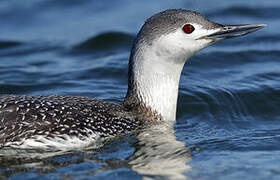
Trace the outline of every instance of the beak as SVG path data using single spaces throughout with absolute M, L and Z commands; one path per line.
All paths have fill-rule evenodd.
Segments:
M 240 36 L 242 36 L 252 32 L 254 32 L 263 28 L 268 25 L 265 24 L 247 24 L 243 25 L 222 25 L 221 29 L 219 31 L 206 36 L 204 37 L 210 39 L 214 39 L 218 40 L 221 39 L 225 39 Z

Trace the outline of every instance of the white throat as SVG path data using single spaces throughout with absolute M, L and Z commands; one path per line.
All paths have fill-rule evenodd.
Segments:
M 128 93 L 128 95 L 135 97 L 148 108 L 160 115 L 165 121 L 176 121 L 176 114 L 178 94 L 179 83 L 181 72 L 186 61 L 190 57 L 197 51 L 195 51 L 182 45 L 180 41 L 178 43 L 178 37 L 173 35 L 158 39 L 155 43 L 148 45 L 144 42 L 138 42 L 135 46 L 130 59 L 130 83 Z
M 149 63 L 145 63 L 134 72 L 136 85 L 137 87 L 136 95 L 144 102 L 146 106 L 150 108 L 158 114 L 162 116 L 164 120 L 170 121 L 174 121 L 176 118 L 176 111 L 178 95 L 178 89 L 179 85 L 180 75 L 183 65 L 179 65 L 176 67 L 169 67 L 166 63 L 165 65 L 161 64 L 157 61 L 153 61 Z

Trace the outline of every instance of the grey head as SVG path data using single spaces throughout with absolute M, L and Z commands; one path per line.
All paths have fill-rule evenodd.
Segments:
M 266 25 L 261 24 L 241 25 L 222 25 L 209 20 L 202 15 L 194 11 L 179 9 L 170 9 L 154 15 L 147 20 L 139 32 L 131 52 L 129 64 L 129 73 L 128 92 L 124 104 L 129 107 L 139 105 L 159 114 L 164 119 L 174 120 L 176 116 L 177 99 L 180 75 L 186 60 L 202 49 L 220 40 L 230 38 L 247 34 L 260 29 Z
M 206 17 L 199 13 L 194 11 L 179 9 L 171 9 L 156 14 L 149 18 L 142 27 L 138 34 L 133 47 L 131 55 L 131 61 L 138 50 L 144 47 L 152 48 L 159 58 L 163 59 L 167 57 L 169 59 L 178 59 L 178 62 L 185 62 L 186 60 L 197 52 L 213 43 L 221 40 L 244 35 L 258 30 L 266 26 L 265 24 L 255 24 L 233 25 L 224 25 L 208 20 Z
M 144 39 L 147 43 L 150 43 L 157 38 L 173 32 L 180 28 L 185 24 L 190 23 L 188 24 L 193 24 L 193 23 L 202 25 L 202 27 L 209 30 L 221 27 L 222 25 L 219 24 L 211 21 L 206 18 L 206 17 L 199 13 L 194 11 L 181 9 L 170 9 L 156 14 L 149 18 L 141 29 L 138 35 L 140 39 Z
M 256 24 L 234 25 L 224 25 L 211 21 L 201 14 L 197 12 L 189 10 L 179 9 L 169 9 L 156 14 L 149 18 L 145 23 L 138 34 L 137 40 L 144 40 L 147 44 L 151 45 L 154 40 L 184 27 L 184 25 L 188 24 L 193 25 L 196 31 L 195 25 L 199 25 L 201 29 L 206 30 L 216 30 L 211 37 L 210 35 L 213 31 L 209 34 L 204 34 L 200 37 L 210 39 L 215 42 L 222 39 L 234 37 L 244 35 L 253 32 L 262 28 L 266 26 L 265 24 Z

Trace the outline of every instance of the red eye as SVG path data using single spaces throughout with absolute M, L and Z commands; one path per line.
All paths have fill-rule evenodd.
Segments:
M 183 26 L 183 31 L 187 34 L 191 34 L 195 29 L 191 24 L 187 24 Z

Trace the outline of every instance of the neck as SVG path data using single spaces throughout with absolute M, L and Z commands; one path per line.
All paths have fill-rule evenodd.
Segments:
M 175 60 L 169 56 L 169 52 L 159 47 L 150 47 L 144 44 L 140 46 L 136 44 L 132 51 L 130 58 L 129 67 L 129 79 L 128 90 L 124 105 L 132 110 L 135 110 L 146 118 L 169 121 L 176 121 L 176 113 L 178 93 L 179 82 L 182 69 L 187 58 L 185 57 L 181 59 L 179 57 Z

